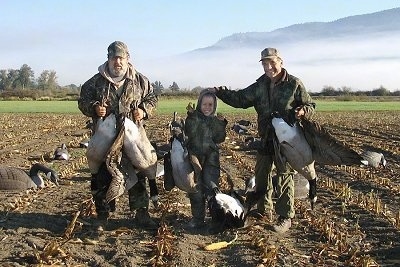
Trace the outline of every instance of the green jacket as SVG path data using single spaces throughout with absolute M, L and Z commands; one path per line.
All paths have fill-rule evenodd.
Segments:
M 91 117 L 96 122 L 98 118 L 95 112 L 95 105 L 106 101 L 108 105 L 107 113 L 123 114 L 132 119 L 132 115 L 131 112 L 134 107 L 139 107 L 145 111 L 145 119 L 147 119 L 152 110 L 155 108 L 158 100 L 148 79 L 143 75 L 135 70 L 131 64 L 129 64 L 128 73 L 122 88 L 122 90 L 116 90 L 111 79 L 105 71 L 107 64 L 107 62 L 99 67 L 99 72 L 83 84 L 78 102 L 78 107 L 84 115 Z
M 287 73 L 286 69 L 282 69 L 283 73 L 282 79 L 276 83 L 272 92 L 270 92 L 270 88 L 271 80 L 264 74 L 248 87 L 237 91 L 222 89 L 218 90 L 216 94 L 219 99 L 231 106 L 238 108 L 245 108 L 254 107 L 257 113 L 258 117 L 257 121 L 258 125 L 258 132 L 260 137 L 265 138 L 269 136 L 271 127 L 272 113 L 277 112 L 285 117 L 290 117 L 294 115 L 294 109 L 303 105 L 305 111 L 305 115 L 308 119 L 314 113 L 315 106 L 300 79 Z
M 225 140 L 226 134 L 226 129 L 227 121 L 218 119 L 216 116 L 205 116 L 197 110 L 189 113 L 185 121 L 185 133 L 187 137 L 187 145 L 189 150 L 195 155 L 199 156 L 203 156 L 213 152 L 218 152 L 219 148 L 217 144 L 221 143 Z

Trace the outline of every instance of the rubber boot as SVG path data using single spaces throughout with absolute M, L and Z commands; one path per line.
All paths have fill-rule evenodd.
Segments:
M 191 212 L 193 217 L 186 226 L 191 229 L 201 228 L 205 226 L 205 200 L 202 196 L 201 193 L 196 193 L 194 194 L 189 194 L 189 196 L 191 207 Z
M 314 209 L 314 205 L 317 199 L 317 180 L 316 178 L 312 180 L 309 180 L 309 197 L 311 205 L 311 209 Z
M 147 229 L 153 230 L 158 229 L 158 224 L 152 220 L 149 213 L 147 208 L 139 208 L 136 212 L 135 219 L 138 226 L 142 228 Z

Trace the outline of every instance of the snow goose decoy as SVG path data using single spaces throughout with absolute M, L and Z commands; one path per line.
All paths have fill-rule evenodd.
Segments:
M 213 193 L 208 199 L 208 208 L 211 216 L 214 223 L 219 224 L 215 232 L 216 233 L 220 232 L 227 228 L 239 228 L 245 225 L 246 214 L 245 209 L 241 201 L 237 198 L 227 194 L 221 192 L 217 185 L 215 183 L 211 182 L 212 189 Z
M 375 168 L 377 168 L 381 167 L 386 168 L 387 162 L 383 154 L 381 153 L 370 151 L 364 151 L 361 155 L 363 159 L 362 162 L 365 165 L 371 166 Z
M 69 160 L 70 158 L 70 154 L 68 152 L 66 144 L 63 143 L 59 148 L 58 146 L 54 152 L 53 160 Z
M 25 190 L 31 188 L 44 188 L 44 182 L 43 178 L 39 174 L 40 171 L 46 174 L 46 177 L 51 181 L 58 186 L 58 176 L 56 172 L 49 168 L 39 163 L 33 165 L 28 173 L 21 169 L 14 167 L 0 167 L 0 190 Z

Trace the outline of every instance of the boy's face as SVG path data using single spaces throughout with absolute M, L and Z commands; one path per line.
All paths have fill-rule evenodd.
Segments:
M 206 116 L 210 116 L 214 111 L 214 98 L 212 96 L 208 96 L 206 95 L 202 98 L 201 105 L 200 109 L 202 113 Z

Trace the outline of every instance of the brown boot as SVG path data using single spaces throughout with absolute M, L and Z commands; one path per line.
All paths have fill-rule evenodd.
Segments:
M 280 216 L 278 219 L 278 221 L 273 227 L 274 231 L 281 234 L 287 232 L 291 226 L 291 219 Z
M 145 229 L 149 229 L 153 230 L 158 229 L 158 224 L 152 220 L 149 213 L 147 208 L 139 208 L 136 212 L 135 218 L 136 224 L 140 227 Z

